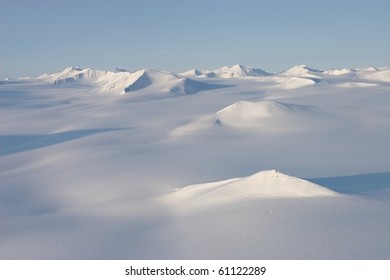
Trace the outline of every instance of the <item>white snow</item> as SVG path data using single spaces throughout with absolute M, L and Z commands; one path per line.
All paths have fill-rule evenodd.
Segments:
M 288 75 L 301 76 L 311 74 L 318 74 L 323 72 L 323 71 L 316 69 L 310 67 L 306 65 L 296 65 L 284 72 L 282 73 Z
M 59 84 L 81 82 L 88 83 L 94 87 L 94 91 L 105 93 L 128 94 L 148 88 L 149 93 L 144 93 L 141 99 L 146 95 L 152 98 L 160 98 L 165 96 L 174 95 L 192 94 L 211 88 L 201 82 L 192 80 L 188 78 L 184 78 L 172 73 L 148 69 L 131 72 L 122 69 L 113 71 L 103 71 L 89 68 L 83 69 L 76 67 L 70 67 L 60 72 L 51 74 L 44 74 L 38 77 L 38 79 L 47 80 Z M 134 94 L 135 99 L 140 98 L 139 94 Z
M 201 76 L 205 74 L 204 71 L 196 69 L 192 69 L 187 71 L 186 71 L 179 74 L 181 76 L 188 77 Z
M 217 77 L 226 78 L 230 78 L 235 77 L 235 78 L 239 77 L 243 77 L 254 76 L 252 77 L 260 76 L 264 76 L 271 75 L 265 71 L 261 69 L 256 69 L 245 66 L 238 64 L 236 64 L 231 67 L 225 66 L 218 69 L 211 71 L 216 74 L 214 75 Z
M 379 70 L 375 68 L 367 68 L 369 69 L 365 69 L 358 74 L 359 77 L 362 78 L 371 80 L 375 80 L 385 82 L 390 82 L 390 69 L 388 68 L 386 68 Z
M 318 117 L 319 113 L 314 106 L 292 104 L 271 100 L 263 100 L 255 102 L 245 101 L 240 100 L 209 116 L 204 116 L 199 119 L 174 129 L 170 135 L 176 136 L 190 134 L 215 129 L 227 128 L 254 133 L 281 133 L 290 132 L 293 130 L 301 130 L 305 125 L 305 119 L 313 117 Z
M 199 205 L 203 208 L 209 206 L 215 206 L 220 203 L 230 203 L 243 202 L 246 200 L 252 200 L 258 198 L 293 198 L 312 197 L 337 196 L 336 192 L 330 190 L 324 187 L 315 184 L 308 181 L 286 175 L 276 170 L 265 170 L 247 177 L 242 178 L 230 179 L 217 182 L 193 185 L 182 188 L 170 194 L 164 196 L 162 200 L 174 207 L 179 205 L 186 210 L 192 205 Z
M 0 82 L 1 127 L 0 132 L 0 259 L 390 259 L 390 145 L 390 88 L 389 67 L 318 71 L 302 64 L 282 73 L 268 74 L 240 65 L 210 71 L 201 70 L 178 74 L 148 69 L 131 72 L 124 70 L 109 71 L 71 67 L 59 72 L 28 79 L 5 80 Z
M 241 64 L 237 64 L 230 67 L 226 66 L 212 70 L 204 70 L 192 69 L 179 74 L 182 76 L 189 77 L 199 76 L 197 77 L 218 78 L 231 78 L 254 77 L 259 77 L 271 75 L 271 74 L 261 69 L 252 68 L 247 66 L 239 65 Z
M 325 69 L 324 74 L 333 75 L 342 75 L 349 74 L 355 72 L 356 72 L 356 70 L 347 68 L 343 68 L 345 69 L 334 69 L 326 70 Z

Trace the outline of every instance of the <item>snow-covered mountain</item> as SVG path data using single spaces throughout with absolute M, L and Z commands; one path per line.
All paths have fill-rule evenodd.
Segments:
M 282 75 L 283 75 L 295 77 L 310 77 L 319 78 L 324 72 L 324 71 L 312 68 L 306 65 L 302 64 L 303 65 L 296 65 L 285 71 L 279 74 Z
M 229 78 L 252 77 L 256 77 L 267 76 L 271 75 L 271 74 L 261 69 L 249 68 L 251 67 L 241 65 L 237 64 L 230 67 L 228 66 L 224 66 L 220 68 L 212 70 L 203 70 L 193 69 L 179 74 L 185 76 L 190 76 L 188 77 L 194 76 L 212 78 Z
M 342 75 L 353 73 L 357 71 L 358 70 L 348 68 L 344 68 L 342 69 L 333 69 L 325 70 L 323 73 L 325 74 L 337 76 Z
M 193 69 L 183 72 L 179 73 L 180 76 L 187 77 L 197 77 L 201 76 L 206 75 L 205 70 Z
M 369 67 L 369 68 L 362 69 L 356 72 L 357 76 L 357 77 L 361 79 L 374 80 L 382 82 L 390 82 L 390 68 L 386 67 L 380 68 L 378 69 L 373 67 Z
M 225 78 L 249 77 L 252 77 L 267 76 L 271 74 L 261 69 L 258 69 L 252 68 L 238 64 L 237 64 L 230 67 L 226 66 L 213 70 L 212 73 L 214 73 L 216 77 Z
M 286 71 L 282 72 L 282 74 L 296 76 L 304 76 L 310 74 L 314 74 L 314 75 L 318 74 L 323 73 L 323 71 L 316 69 L 310 67 L 306 65 L 295 65 Z
M 97 87 L 100 92 L 109 93 L 119 93 L 124 94 L 142 90 L 147 88 L 152 91 L 159 92 L 169 93 L 177 95 L 188 94 L 193 94 L 203 90 L 211 89 L 211 87 L 199 81 L 196 81 L 189 78 L 179 76 L 173 73 L 147 69 L 134 72 L 129 72 L 125 70 L 121 69 L 113 71 L 103 71 L 90 68 L 83 69 L 76 67 L 69 67 L 60 72 L 49 74 L 43 74 L 37 78 L 50 81 L 55 84 L 59 84 L 79 82 L 88 82 Z
M 51 80 L 52 81 L 56 84 L 64 83 L 68 82 L 72 82 L 80 80 L 96 80 L 104 76 L 115 73 L 113 72 L 107 71 L 103 71 L 90 68 L 83 69 L 78 67 L 70 67 L 66 68 L 62 71 L 55 73 L 46 73 L 38 77 L 38 78 Z

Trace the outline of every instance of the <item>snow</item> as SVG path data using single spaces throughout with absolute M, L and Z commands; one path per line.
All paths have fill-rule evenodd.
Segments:
M 216 117 L 219 124 L 231 126 L 238 128 L 255 127 L 263 124 L 264 123 L 268 123 L 275 118 L 284 117 L 287 115 L 296 113 L 300 111 L 306 111 L 309 107 L 300 105 L 288 104 L 280 102 L 268 100 L 256 102 L 243 101 L 239 101 L 221 110 L 216 113 Z
M 231 179 L 211 183 L 199 184 L 185 187 L 163 197 L 162 200 L 174 207 L 180 205 L 185 211 L 192 205 L 200 205 L 202 208 L 210 206 L 214 207 L 221 203 L 226 204 L 230 204 L 239 202 L 242 203 L 246 200 L 251 200 L 261 198 L 295 198 L 310 197 L 337 196 L 336 192 L 308 181 L 286 175 L 276 170 L 267 170 L 259 172 L 247 177 Z
M 390 259 L 390 252 L 390 145 L 390 122 L 389 67 L 317 71 L 307 66 L 297 66 L 286 72 L 266 75 L 249 73 L 249 67 L 238 65 L 219 71 L 193 71 L 187 75 L 148 69 L 131 72 L 122 69 L 111 71 L 72 67 L 59 72 L 28 79 L 6 80 L 0 82 L 1 127 L 0 132 L 0 259 Z
M 187 77 L 192 77 L 199 76 L 197 77 L 218 78 L 231 78 L 254 77 L 258 77 L 271 75 L 271 74 L 261 69 L 252 68 L 247 66 L 239 65 L 241 64 L 237 64 L 230 67 L 226 66 L 212 70 L 204 70 L 192 69 L 179 74 L 182 76 Z
M 212 88 L 212 86 L 206 85 L 201 82 L 192 80 L 188 78 L 184 78 L 172 73 L 149 69 L 140 70 L 135 72 L 129 72 L 123 69 L 116 69 L 113 71 L 103 71 L 89 68 L 83 69 L 76 67 L 70 67 L 60 72 L 51 74 L 44 74 L 38 77 L 38 79 L 53 82 L 56 84 L 64 84 L 80 82 L 87 83 L 93 87 L 95 91 L 99 91 L 103 93 L 128 94 L 148 88 L 149 92 L 158 92 L 159 94 L 145 94 L 157 98 L 168 97 L 173 94 L 176 95 L 193 94 L 203 90 L 207 90 Z M 133 99 L 143 99 L 143 97 L 135 94 Z M 160 94 L 162 91 L 165 94 Z
M 375 80 L 385 82 L 390 82 L 390 69 L 387 68 L 379 70 L 374 68 L 370 68 L 362 71 L 360 71 L 359 75 L 362 79 L 363 78 L 371 80 Z
M 291 104 L 273 100 L 263 100 L 255 102 L 245 101 L 240 100 L 208 116 L 204 116 L 199 119 L 179 127 L 172 131 L 170 135 L 177 136 L 195 133 L 200 133 L 204 131 L 216 129 L 220 130 L 225 128 L 252 133 L 278 133 L 290 132 L 293 130 L 301 130 L 305 123 L 305 119 L 313 117 L 318 117 L 319 112 L 314 106 Z
M 216 77 L 227 78 L 237 77 L 241 77 L 254 76 L 252 77 L 261 76 L 266 76 L 270 74 L 261 69 L 256 69 L 245 66 L 238 64 L 236 64 L 231 67 L 225 66 L 218 69 L 213 70 L 212 72 L 215 73 Z
M 203 71 L 196 69 L 193 69 L 186 71 L 179 74 L 180 76 L 189 77 L 197 76 L 201 76 L 205 74 Z
M 319 70 L 309 67 L 306 65 L 296 65 L 284 72 L 283 73 L 283 74 L 290 75 L 298 76 L 310 74 L 316 73 L 316 74 L 324 72 L 320 70 Z
M 343 69 L 337 69 L 325 70 L 324 73 L 330 75 L 343 75 L 352 73 L 356 71 L 357 70 L 345 68 Z

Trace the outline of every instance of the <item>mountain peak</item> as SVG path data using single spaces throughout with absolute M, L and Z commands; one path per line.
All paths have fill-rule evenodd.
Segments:
M 65 73 L 73 72 L 78 71 L 76 72 L 81 71 L 84 69 L 78 67 L 73 66 L 65 68 L 63 71 L 60 72 Z
M 231 78 L 254 76 L 254 77 L 271 75 L 265 71 L 261 69 L 250 68 L 250 67 L 239 64 L 236 64 L 232 66 L 231 67 L 227 66 L 222 67 L 218 69 L 216 69 L 212 71 L 215 75 L 215 76 L 223 78 Z
M 309 67 L 309 66 L 303 64 L 301 65 L 296 65 L 292 67 L 283 73 L 287 74 L 298 75 L 302 75 L 312 73 L 322 73 L 323 71 Z
M 236 64 L 234 65 L 230 68 L 237 69 L 243 69 L 248 67 L 245 66 L 240 64 Z

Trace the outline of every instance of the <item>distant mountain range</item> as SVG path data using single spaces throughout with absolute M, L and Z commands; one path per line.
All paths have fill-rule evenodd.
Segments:
M 293 89 L 316 84 L 323 81 L 329 81 L 336 82 L 341 86 L 349 87 L 351 83 L 358 86 L 370 86 L 375 85 L 378 81 L 387 83 L 390 82 L 390 68 L 376 68 L 372 67 L 357 69 L 318 70 L 305 65 L 297 65 L 283 72 L 277 73 L 270 73 L 258 68 L 253 68 L 238 64 L 230 67 L 226 66 L 213 70 L 202 70 L 194 69 L 177 74 L 171 72 L 148 69 L 140 70 L 133 72 L 122 69 L 116 69 L 112 71 L 99 70 L 88 68 L 69 67 L 59 72 L 53 73 L 46 73 L 35 78 L 57 84 L 82 83 L 88 83 L 96 88 L 101 92 L 123 94 L 139 91 L 147 88 L 151 92 L 162 92 L 169 95 L 180 95 L 193 94 L 201 91 L 213 89 L 226 86 L 212 83 L 212 79 L 224 79 L 255 78 L 268 79 L 282 88 L 287 89 Z

